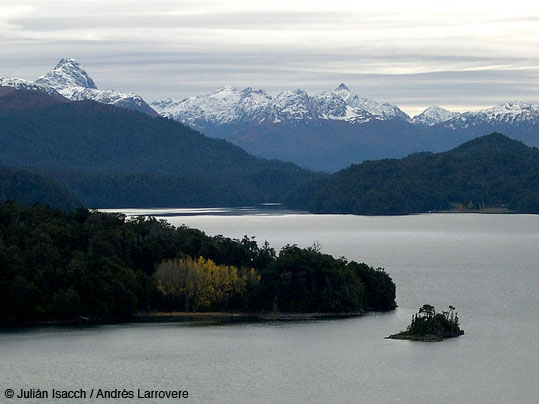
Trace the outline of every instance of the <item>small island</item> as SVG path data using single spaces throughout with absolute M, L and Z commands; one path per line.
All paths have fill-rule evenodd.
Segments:
M 459 322 L 458 315 L 455 311 L 455 307 L 449 306 L 447 311 L 443 311 L 437 314 L 435 308 L 431 305 L 425 303 L 416 314 L 412 316 L 412 321 L 407 330 L 388 336 L 389 339 L 395 339 L 430 342 L 441 341 L 445 339 L 459 336 L 465 333 L 459 327 Z

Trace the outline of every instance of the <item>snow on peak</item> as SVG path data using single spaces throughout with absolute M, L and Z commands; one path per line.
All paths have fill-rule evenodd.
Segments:
M 98 89 L 94 81 L 77 61 L 73 59 L 63 58 L 59 62 L 54 69 L 43 76 L 39 77 L 36 81 L 36 83 L 46 84 L 60 91 L 67 88 L 76 87 L 80 87 L 94 89 Z
M 62 58 L 53 70 L 40 77 L 35 81 L 31 82 L 19 79 L 9 79 L 12 87 L 23 88 L 29 88 L 35 90 L 44 91 L 52 95 L 58 93 L 72 101 L 90 100 L 113 105 L 145 113 L 152 116 L 158 115 L 140 96 L 134 93 L 126 93 L 114 90 L 98 90 L 93 80 L 76 60 L 68 58 Z
M 517 101 L 500 103 L 493 107 L 474 112 L 465 112 L 446 122 L 444 125 L 454 129 L 472 127 L 483 124 L 498 125 L 539 124 L 539 106 L 535 104 L 529 104 Z
M 329 92 L 345 100 L 349 98 L 353 95 L 349 88 L 343 83 L 341 83 L 337 88 Z
M 363 123 L 375 120 L 400 120 L 419 125 L 430 126 L 441 124 L 456 128 L 487 123 L 539 122 L 539 106 L 520 102 L 508 102 L 478 112 L 456 113 L 435 105 L 430 107 L 412 119 L 397 106 L 389 103 L 381 103 L 359 96 L 351 91 L 345 84 L 341 83 L 337 88 L 312 96 L 300 88 L 285 90 L 273 98 L 263 90 L 248 87 L 242 90 L 227 86 L 205 94 L 180 100 L 174 99 L 167 99 L 154 102 L 152 105 L 159 113 L 201 130 L 209 126 L 227 124 L 271 122 L 275 123 L 291 121 L 326 120 L 340 120 L 352 123 Z
M 349 88 L 343 83 L 339 83 L 341 84 L 335 89 L 335 91 L 344 90 L 350 92 Z
M 499 104 L 491 108 L 485 109 L 478 112 L 486 115 L 490 117 L 494 117 L 502 115 L 510 115 L 515 116 L 524 113 L 535 113 L 539 112 L 536 106 L 532 104 L 528 104 L 518 101 L 512 101 Z
M 309 96 L 304 90 L 297 88 L 289 90 L 286 90 L 277 95 L 274 99 L 272 103 L 273 122 L 279 122 L 289 120 L 298 120 L 313 119 L 316 115 L 311 98 Z
M 208 93 L 179 100 L 173 98 L 157 101 L 151 104 L 154 109 L 158 111 L 161 115 L 171 117 L 195 128 L 201 128 L 201 123 L 224 124 L 228 124 L 240 121 L 250 121 L 263 119 L 265 115 L 265 109 L 267 105 L 271 100 L 271 97 L 262 90 L 248 87 L 240 91 L 236 87 L 225 86 Z
M 283 91 L 274 98 L 268 95 L 265 91 L 248 87 L 240 91 L 232 87 L 224 87 L 206 94 L 188 98 L 180 101 L 172 99 L 155 101 L 152 105 L 162 115 L 168 116 L 199 129 L 203 129 L 207 125 L 216 125 L 243 122 L 257 122 L 268 121 L 276 123 L 284 121 L 321 119 L 342 120 L 353 122 L 365 122 L 375 119 L 381 120 L 394 119 L 409 119 L 409 117 L 396 106 L 389 104 L 380 104 L 374 101 L 359 97 L 351 92 L 345 84 L 341 83 L 336 89 L 323 92 L 315 96 L 309 96 L 304 90 L 297 88 Z
M 38 91 L 50 95 L 57 95 L 58 93 L 52 88 L 46 85 L 41 84 L 26 80 L 17 78 L 4 78 L 0 77 L 0 86 L 11 87 L 15 88 L 19 90 L 22 89 L 27 90 Z
M 323 92 L 313 98 L 319 112 L 319 118 L 326 119 L 344 120 L 352 122 L 367 122 L 373 119 L 381 120 L 402 119 L 406 120 L 410 118 L 401 110 L 397 106 L 387 103 L 381 104 L 372 100 L 360 97 L 349 90 L 347 86 L 342 83 L 335 90 Z
M 409 121 L 416 124 L 423 124 L 421 125 L 431 126 L 447 121 L 456 117 L 460 114 L 459 113 L 453 112 L 435 105 L 427 108 L 422 113 L 415 116 Z

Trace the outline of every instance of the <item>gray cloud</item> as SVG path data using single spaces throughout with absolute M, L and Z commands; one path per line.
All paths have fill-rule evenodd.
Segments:
M 33 79 L 51 69 L 61 57 L 74 57 L 84 65 L 100 87 L 136 91 L 149 100 L 173 96 L 179 98 L 199 94 L 223 85 L 263 87 L 273 94 L 288 88 L 301 87 L 312 93 L 333 87 L 344 81 L 360 95 L 397 104 L 410 112 L 435 103 L 460 108 L 489 105 L 515 99 L 537 103 L 539 86 L 539 13 L 537 9 L 513 8 L 509 14 L 498 8 L 466 11 L 463 7 L 446 16 L 441 12 L 418 8 L 397 12 L 389 8 L 349 8 L 321 1 L 293 7 L 286 2 L 278 2 L 274 8 L 258 9 L 256 3 L 245 2 L 234 8 L 223 2 L 130 1 L 50 2 L 6 0 L 0 8 L 0 76 L 16 76 Z

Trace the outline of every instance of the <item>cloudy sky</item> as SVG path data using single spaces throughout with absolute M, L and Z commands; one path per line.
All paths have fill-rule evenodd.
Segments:
M 225 85 L 262 88 L 274 95 L 287 88 L 300 87 L 313 94 L 336 86 L 344 81 L 351 90 L 364 97 L 396 104 L 412 115 L 434 103 L 456 111 L 476 109 L 511 100 L 539 103 L 539 6 L 530 1 L 445 1 L 442 7 L 435 1 L 332 1 L 275 0 L 269 1 L 149 0 L 1 0 L 0 5 L 0 76 L 33 79 L 53 68 L 61 57 L 73 57 L 83 65 L 100 87 L 139 92 L 148 101 L 168 97 L 182 98 L 203 93 Z

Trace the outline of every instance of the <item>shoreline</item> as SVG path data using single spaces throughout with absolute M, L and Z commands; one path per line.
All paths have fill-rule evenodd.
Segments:
M 464 331 L 460 329 L 460 332 L 456 335 L 442 335 L 428 334 L 422 335 L 414 334 L 410 334 L 406 331 L 401 332 L 387 336 L 385 339 L 404 340 L 424 342 L 439 342 L 451 338 L 455 338 L 459 336 L 464 335 Z
M 126 318 L 87 318 L 81 317 L 81 319 L 40 321 L 28 323 L 8 324 L 0 324 L 0 331 L 16 328 L 23 328 L 67 326 L 115 325 L 133 323 L 185 322 L 191 321 L 204 323 L 205 322 L 225 323 L 244 322 L 262 322 L 309 321 L 339 319 L 358 317 L 364 316 L 368 311 L 361 312 L 339 313 L 281 313 L 265 312 L 261 313 L 253 312 L 147 312 L 137 312 Z
M 265 312 L 261 313 L 253 312 L 164 312 L 138 312 L 133 315 L 132 319 L 135 322 L 156 322 L 169 320 L 174 321 L 187 321 L 191 320 L 195 321 L 202 320 L 239 321 L 296 321 L 311 320 L 334 319 L 364 316 L 365 312 L 339 313 L 281 313 Z

